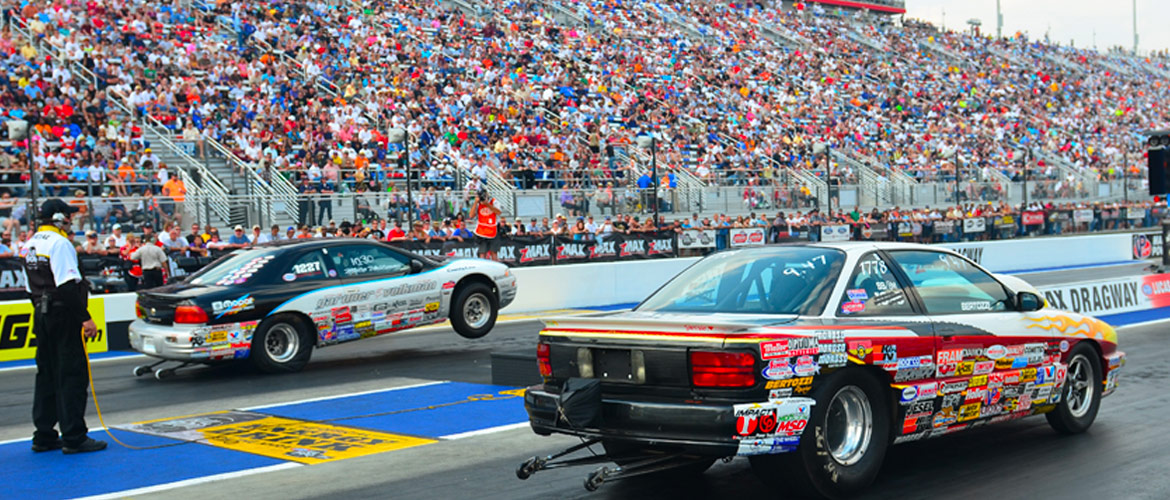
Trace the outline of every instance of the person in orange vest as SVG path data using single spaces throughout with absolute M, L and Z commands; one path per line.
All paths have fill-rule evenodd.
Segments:
M 477 194 L 477 200 L 472 209 L 477 218 L 477 223 L 474 234 L 479 245 L 479 253 L 481 258 L 494 259 L 495 253 L 492 248 L 492 244 L 497 235 L 498 225 L 498 217 L 502 211 L 495 206 L 494 199 L 490 198 L 486 189 L 480 189 Z
M 163 186 L 161 191 L 164 198 L 162 205 L 162 209 L 169 216 L 173 216 L 175 212 L 175 204 L 183 202 L 186 191 L 185 186 L 181 179 L 176 175 L 169 178 Z

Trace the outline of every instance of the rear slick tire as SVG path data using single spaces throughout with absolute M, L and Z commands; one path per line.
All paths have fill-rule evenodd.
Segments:
M 267 373 L 288 373 L 300 371 L 309 361 L 316 339 L 301 319 L 290 315 L 278 315 L 263 322 L 257 329 L 253 336 L 250 357 L 254 366 L 261 371 Z
M 1083 340 L 1073 348 L 1069 356 L 1066 379 L 1061 392 L 1061 399 L 1055 409 L 1045 414 L 1048 422 L 1057 432 L 1068 435 L 1083 433 L 1091 427 L 1098 413 L 1101 399 L 1102 385 L 1101 361 L 1095 350 Z
M 812 395 L 816 401 L 797 450 L 793 452 L 749 457 L 753 472 L 766 484 L 793 492 L 803 497 L 836 499 L 850 496 L 869 486 L 880 471 L 889 443 L 889 396 L 882 384 L 861 369 L 853 368 L 839 371 L 827 377 L 824 382 Z

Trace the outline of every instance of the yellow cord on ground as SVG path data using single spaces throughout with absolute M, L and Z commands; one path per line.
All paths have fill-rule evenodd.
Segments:
M 144 447 L 129 445 L 121 441 L 113 435 L 109 428 L 104 421 L 96 394 L 95 387 L 88 350 L 83 348 L 85 353 L 87 370 L 90 385 L 90 389 L 97 415 L 105 433 L 116 443 L 126 448 L 134 450 L 146 450 L 174 446 L 180 444 L 185 444 L 185 442 L 171 443 L 167 443 L 162 445 L 148 446 Z

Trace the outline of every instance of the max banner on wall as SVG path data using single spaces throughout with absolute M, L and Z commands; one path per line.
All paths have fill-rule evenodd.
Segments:
M 1170 274 L 1155 274 L 1157 275 L 1138 276 L 1103 282 L 1091 282 L 1040 288 L 1050 307 L 1091 315 L 1103 315 L 1130 312 L 1170 306 Z

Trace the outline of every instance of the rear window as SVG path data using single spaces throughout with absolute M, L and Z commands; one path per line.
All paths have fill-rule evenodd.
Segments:
M 721 253 L 704 259 L 677 276 L 637 308 L 638 311 L 712 313 L 741 313 L 819 315 L 843 266 L 845 255 L 841 250 L 811 247 L 775 247 L 771 248 Z
M 271 249 L 238 250 L 225 256 L 210 264 L 188 278 L 188 283 L 196 285 L 236 285 L 248 283 L 265 265 L 275 257 L 275 252 Z

